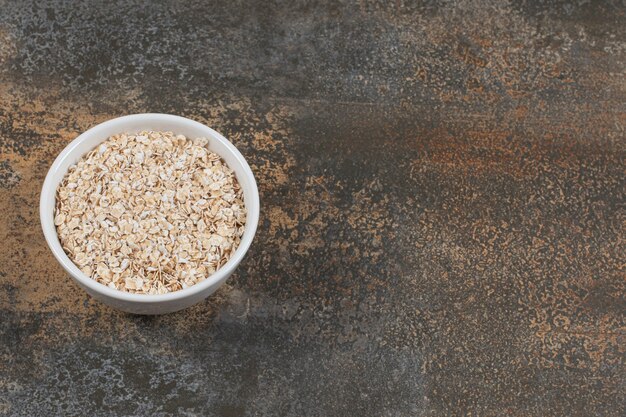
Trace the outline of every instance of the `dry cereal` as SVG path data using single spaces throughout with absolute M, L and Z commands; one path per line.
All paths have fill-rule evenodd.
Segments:
M 132 293 L 147 294 L 162 294 L 191 286 L 211 275 L 227 262 L 237 248 L 244 231 L 246 215 L 242 191 L 234 174 L 218 156 L 206 149 L 207 139 L 191 139 L 168 132 L 144 131 L 137 134 L 119 134 L 109 138 L 71 167 L 58 188 L 54 223 L 63 248 L 73 262 L 87 275 L 109 287 Z

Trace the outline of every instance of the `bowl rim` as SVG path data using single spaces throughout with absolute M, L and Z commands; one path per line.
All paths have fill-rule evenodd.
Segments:
M 140 113 L 113 118 L 93 126 L 79 135 L 62 150 L 53 163 L 48 171 L 42 187 L 40 198 L 40 221 L 45 239 L 54 256 L 64 269 L 82 285 L 95 292 L 111 298 L 126 302 L 147 303 L 169 302 L 188 298 L 200 293 L 223 280 L 233 272 L 247 252 L 254 238 L 258 224 L 260 209 L 260 204 L 257 184 L 252 171 L 246 160 L 236 147 L 222 135 L 205 124 L 181 116 L 158 113 Z M 243 172 L 252 185 L 251 202 L 245 202 L 248 215 L 243 236 L 234 254 L 222 267 L 202 281 L 187 288 L 169 293 L 152 295 L 148 294 L 135 294 L 112 288 L 100 283 L 83 273 L 66 254 L 61 245 L 54 224 L 54 220 L 49 221 L 49 212 L 44 210 L 44 202 L 48 200 L 51 187 L 56 199 L 56 188 L 53 184 L 53 177 L 58 173 L 60 165 L 69 157 L 80 143 L 100 131 L 106 131 L 113 125 L 133 119 L 143 119 L 148 122 L 151 120 L 170 121 L 174 124 L 181 124 L 193 125 L 211 133 L 211 138 L 221 142 L 243 167 Z M 107 139 L 112 134 L 107 134 Z M 256 209 L 250 212 L 250 208 Z

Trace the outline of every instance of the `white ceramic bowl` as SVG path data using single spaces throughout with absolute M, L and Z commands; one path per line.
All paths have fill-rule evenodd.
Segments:
M 69 144 L 54 161 L 47 175 L 42 188 L 40 203 L 40 215 L 44 236 L 53 254 L 61 265 L 84 290 L 95 298 L 115 308 L 128 312 L 139 314 L 161 314 L 176 311 L 195 304 L 212 294 L 234 271 L 243 258 L 251 244 L 258 224 L 260 206 L 257 185 L 251 169 L 239 151 L 223 136 L 207 126 L 192 120 L 178 116 L 162 114 L 137 114 L 118 118 L 104 122 L 86 131 Z M 171 131 L 191 138 L 206 137 L 209 141 L 208 148 L 222 157 L 227 164 L 234 172 L 242 188 L 247 212 L 245 230 L 239 246 L 229 261 L 217 271 L 202 282 L 182 290 L 162 295 L 153 295 L 133 294 L 110 288 L 97 282 L 83 273 L 68 257 L 60 244 L 53 221 L 55 204 L 56 189 L 71 165 L 77 162 L 82 156 L 112 135 L 125 132 L 136 133 L 142 130 Z

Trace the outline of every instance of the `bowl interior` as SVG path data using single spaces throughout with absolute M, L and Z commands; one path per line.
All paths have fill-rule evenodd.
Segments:
M 259 215 L 259 198 L 255 179 L 249 166 L 239 151 L 224 137 L 212 129 L 200 123 L 178 116 L 159 114 L 139 114 L 114 119 L 95 126 L 79 136 L 65 148 L 57 158 L 50 169 L 43 185 L 40 206 L 41 221 L 45 237 L 54 255 L 64 268 L 83 284 L 92 289 L 112 297 L 131 300 L 149 299 L 154 302 L 159 298 L 164 300 L 184 297 L 203 290 L 231 273 L 243 257 L 250 245 L 255 234 Z M 69 258 L 63 250 L 59 241 L 54 224 L 54 214 L 56 190 L 71 165 L 77 162 L 82 156 L 112 135 L 120 133 L 136 133 L 143 130 L 171 131 L 177 134 L 182 134 L 190 138 L 204 137 L 208 139 L 208 148 L 219 155 L 234 172 L 242 188 L 247 212 L 245 231 L 239 246 L 229 261 L 217 271 L 202 282 L 185 289 L 166 294 L 156 295 L 132 294 L 110 288 L 97 282 L 84 274 Z

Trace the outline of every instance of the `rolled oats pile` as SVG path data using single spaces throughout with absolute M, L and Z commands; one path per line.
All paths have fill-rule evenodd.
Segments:
M 191 286 L 203 280 L 224 265 L 236 250 L 244 231 L 246 215 L 242 191 L 233 173 L 219 157 L 206 148 L 207 139 L 191 139 L 168 132 L 144 131 L 137 134 L 121 134 L 112 136 L 71 167 L 57 190 L 55 223 L 62 246 L 70 258 L 86 275 L 112 288 L 132 293 L 149 294 L 162 294 Z

